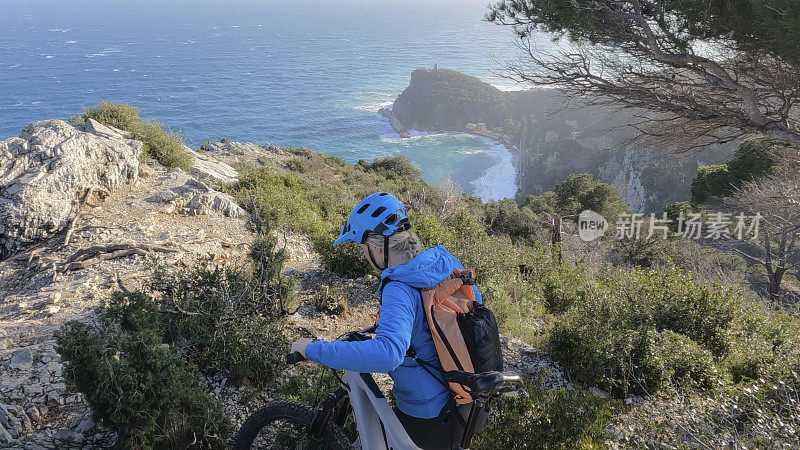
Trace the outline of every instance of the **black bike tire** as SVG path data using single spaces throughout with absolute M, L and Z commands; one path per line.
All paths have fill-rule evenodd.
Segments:
M 310 407 L 296 402 L 284 402 L 269 403 L 257 410 L 249 416 L 238 431 L 234 445 L 234 450 L 249 450 L 254 440 L 263 427 L 274 421 L 280 419 L 292 421 L 307 428 L 310 426 L 314 412 Z M 326 448 L 332 450 L 351 450 L 352 446 L 343 430 L 330 419 L 323 432 Z

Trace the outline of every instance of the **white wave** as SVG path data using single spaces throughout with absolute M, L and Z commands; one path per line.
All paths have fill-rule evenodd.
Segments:
M 352 110 L 370 112 L 377 113 L 378 110 L 382 108 L 391 106 L 394 102 L 391 100 L 377 100 L 367 103 L 361 104 L 351 107 Z
M 75 44 L 78 42 L 75 40 L 68 40 L 64 42 L 67 44 Z
M 54 29 L 49 29 L 50 32 L 59 32 L 64 33 L 70 31 L 70 29 L 56 28 Z
M 500 90 L 505 92 L 520 91 L 528 89 L 531 86 L 527 86 L 521 83 L 517 83 L 509 81 L 504 83 L 489 83 L 494 87 Z
M 91 59 L 99 57 L 108 57 L 109 55 L 110 54 L 119 53 L 122 51 L 121 50 L 115 47 L 111 47 L 103 50 L 99 52 L 90 54 L 83 55 L 87 58 Z
M 54 55 L 44 55 L 45 57 L 45 59 L 50 59 L 54 58 Z
M 474 194 L 485 201 L 498 200 L 508 198 L 514 198 L 518 188 L 516 170 L 513 164 L 513 158 L 511 153 L 504 145 L 496 143 L 487 139 L 487 143 L 493 144 L 485 153 L 495 158 L 497 162 L 488 168 L 482 176 L 470 182 L 473 189 Z
M 9 68 L 14 69 L 16 68 L 20 68 L 21 66 L 21 64 L 16 64 L 9 66 Z

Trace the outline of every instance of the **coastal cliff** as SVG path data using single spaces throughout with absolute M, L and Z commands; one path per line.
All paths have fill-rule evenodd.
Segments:
M 671 154 L 653 145 L 634 144 L 635 132 L 623 128 L 631 119 L 630 113 L 620 113 L 607 108 L 577 109 L 569 108 L 565 98 L 558 91 L 547 89 L 504 92 L 477 78 L 447 69 L 417 69 L 412 74 L 410 84 L 396 99 L 391 112 L 407 127 L 424 131 L 455 131 L 482 134 L 515 149 L 515 162 L 519 186 L 518 198 L 548 191 L 571 174 L 585 172 L 613 185 L 632 210 L 643 212 L 660 212 L 665 205 L 684 199 L 689 195 L 691 180 L 697 175 L 698 166 L 724 161 L 733 151 L 732 146 L 718 146 L 688 156 Z

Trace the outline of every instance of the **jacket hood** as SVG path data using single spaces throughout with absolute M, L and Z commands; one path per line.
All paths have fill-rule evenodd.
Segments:
M 399 281 L 418 289 L 433 287 L 450 276 L 455 268 L 463 269 L 461 262 L 447 251 L 444 246 L 439 245 L 423 251 L 409 262 L 388 268 L 383 271 L 378 294 L 380 296 L 385 285 L 390 281 Z

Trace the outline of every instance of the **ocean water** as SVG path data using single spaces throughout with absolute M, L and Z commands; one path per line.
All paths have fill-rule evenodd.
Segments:
M 17 135 L 28 123 L 46 118 L 64 118 L 102 100 L 121 101 L 138 107 L 143 118 L 156 118 L 183 134 L 194 149 L 204 141 L 225 137 L 232 140 L 305 147 L 341 157 L 348 162 L 395 154 L 407 155 L 423 172 L 424 179 L 435 184 L 448 176 L 466 192 L 487 199 L 513 197 L 517 185 L 510 154 L 501 146 L 481 137 L 458 133 L 416 134 L 401 140 L 376 109 L 390 104 L 407 85 L 414 68 L 437 65 L 475 75 L 502 88 L 519 88 L 496 74 L 502 61 L 514 57 L 511 29 L 484 22 L 487 0 L 401 1 L 376 0 L 152 1 L 19 1 L 3 3 L 4 26 L 0 28 L 0 139 Z

